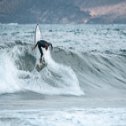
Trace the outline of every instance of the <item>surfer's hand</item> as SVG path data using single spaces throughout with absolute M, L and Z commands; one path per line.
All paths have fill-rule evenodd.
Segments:
M 53 48 L 52 44 L 50 45 L 51 47 L 50 48 L 52 52 Z
M 53 46 L 51 46 L 51 52 L 53 50 Z
M 33 47 L 32 48 L 33 51 L 37 46 L 37 42 L 36 45 Z

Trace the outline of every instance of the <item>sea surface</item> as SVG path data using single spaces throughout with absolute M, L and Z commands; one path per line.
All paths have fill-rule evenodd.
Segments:
M 36 61 L 39 59 L 40 55 L 36 55 L 37 48 L 32 52 L 32 48 L 35 44 L 34 40 L 35 28 L 36 24 L 22 24 L 12 23 L 10 24 L 0 24 L 0 126 L 126 126 L 126 25 L 86 25 L 44 25 L 40 25 L 42 35 L 42 39 L 52 43 L 53 47 L 53 50 L 49 49 L 49 51 L 43 50 L 45 59 L 47 66 L 42 71 L 38 72 L 35 68 Z

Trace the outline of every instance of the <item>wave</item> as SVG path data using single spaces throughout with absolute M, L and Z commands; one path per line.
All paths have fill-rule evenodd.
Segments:
M 73 71 L 71 67 L 61 64 L 55 62 L 52 58 L 49 50 L 43 53 L 45 54 L 46 52 L 46 57 L 45 59 L 47 63 L 48 64 L 46 68 L 44 68 L 41 72 L 37 72 L 35 68 L 36 58 L 35 56 L 29 47 L 30 46 L 25 46 L 15 45 L 10 51 L 10 47 L 9 49 L 4 49 L 2 55 L 0 56 L 1 60 L 0 64 L 1 74 L 3 74 L 3 75 L 0 79 L 1 82 L 0 87 L 0 93 L 7 93 L 21 91 L 33 91 L 39 93 L 51 95 L 57 94 L 60 95 L 70 94 L 73 95 L 82 95 L 84 94 L 82 90 L 80 89 L 79 82 L 74 71 Z
M 124 50 L 117 53 L 95 52 L 88 52 L 76 53 L 73 51 L 68 51 L 58 48 L 53 52 L 53 57 L 57 62 L 62 63 L 68 65 L 70 65 L 75 72 L 79 80 L 79 82 L 82 90 L 83 89 L 86 93 L 88 95 L 92 95 L 90 96 L 97 95 L 123 95 L 125 91 L 126 87 L 126 54 Z
M 13 46 L 1 50 L 2 55 L 0 57 L 0 71 L 2 76 L 0 79 L 1 83 L 0 84 L 0 93 L 5 93 L 21 91 L 33 91 L 39 93 L 51 95 L 57 94 L 60 95 L 83 95 L 85 92 L 85 95 L 92 95 L 90 96 L 97 95 L 121 95 L 125 92 L 126 86 L 126 62 L 125 49 L 118 54 L 111 53 L 89 52 L 76 52 L 73 50 L 69 50 L 58 47 L 54 48 L 50 55 L 50 51 L 44 51 L 45 56 L 46 55 L 45 59 L 48 64 L 48 67 L 44 68 L 41 72 L 37 72 L 35 69 L 36 57 L 29 47 L 32 45 L 18 43 Z
M 17 27 L 18 23 L 9 23 L 6 25 L 14 25 L 15 26 L 16 25 Z

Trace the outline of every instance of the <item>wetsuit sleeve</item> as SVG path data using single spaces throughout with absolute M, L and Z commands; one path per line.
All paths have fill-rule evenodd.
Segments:
M 53 47 L 51 43 L 49 43 L 49 47 L 50 45 L 52 50 L 53 48 Z
M 36 43 L 34 47 L 31 49 L 34 50 L 36 48 L 38 43 Z

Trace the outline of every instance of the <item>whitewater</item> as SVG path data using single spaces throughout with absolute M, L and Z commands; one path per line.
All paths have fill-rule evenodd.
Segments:
M 45 59 L 47 66 L 40 72 L 36 71 L 35 66 L 37 58 L 34 51 L 31 50 L 34 45 L 34 36 L 35 24 L 32 25 L 28 24 L 23 25 L 15 23 L 17 24 L 0 24 L 0 126 L 15 126 L 31 126 L 35 125 L 40 126 L 59 126 L 57 125 L 66 126 L 93 126 L 125 126 L 126 124 L 126 99 L 125 101 L 126 93 L 126 25 L 40 25 L 42 33 L 42 39 L 52 43 L 53 47 L 53 50 L 43 50 Z

